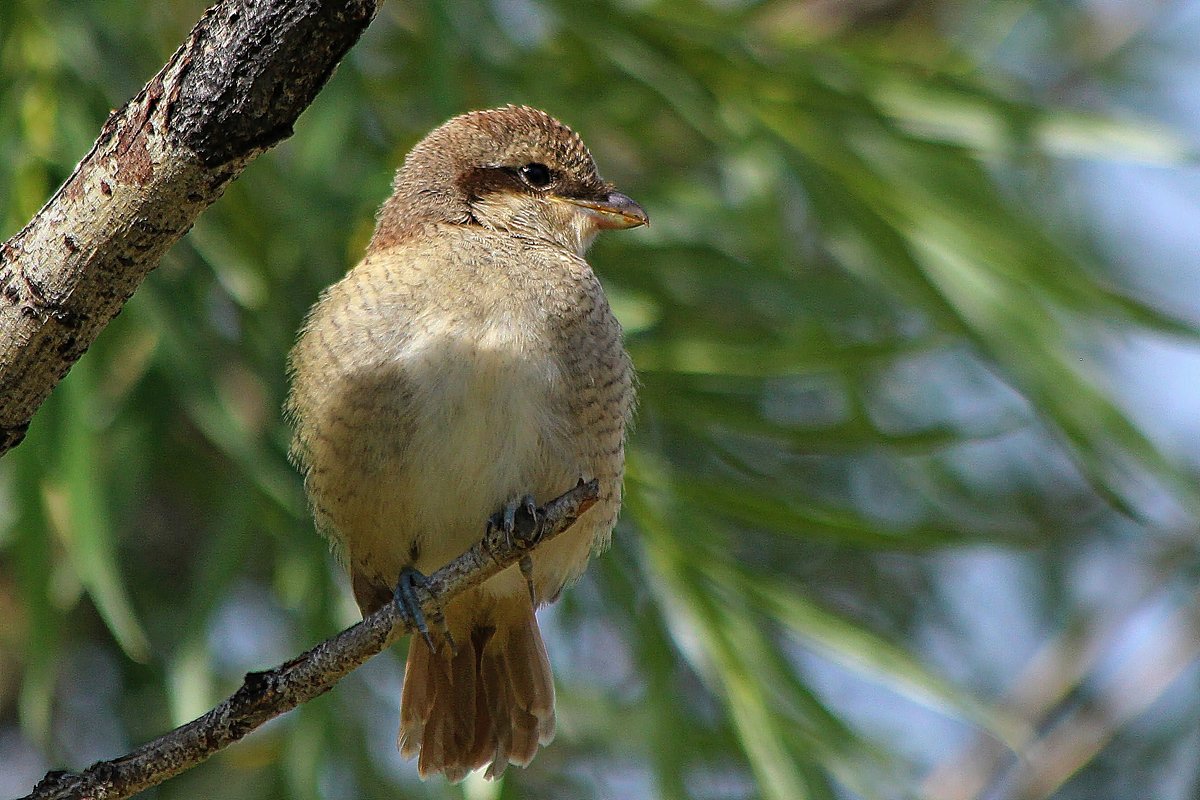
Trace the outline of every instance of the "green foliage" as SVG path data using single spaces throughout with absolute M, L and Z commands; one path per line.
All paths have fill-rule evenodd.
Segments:
M 931 754 L 906 740 L 931 715 L 957 746 L 977 735 L 1022 750 L 1049 719 L 999 702 L 1038 642 L 1099 623 L 1072 583 L 1073 550 L 1116 552 L 1155 576 L 1139 599 L 1186 585 L 1198 562 L 1186 535 L 1200 506 L 1195 474 L 1175 463 L 1126 416 L 1109 370 L 1114 342 L 1154 334 L 1195 345 L 1196 329 L 1127 291 L 1071 203 L 1065 158 L 1128 158 L 1166 165 L 1195 161 L 1183 139 L 1158 127 L 1050 102 L 998 67 L 990 47 L 1034 18 L 1070 38 L 1081 22 L 1011 4 L 967 4 L 983 21 L 960 26 L 955 6 L 921 4 L 883 20 L 821 18 L 817 3 L 519 2 L 390 3 L 285 143 L 258 160 L 175 248 L 37 415 L 27 441 L 0 464 L 0 609 L 0 732 L 17 728 L 45 762 L 5 780 L 32 782 L 45 767 L 84 767 L 195 716 L 235 687 L 242 672 L 279 662 L 355 619 L 345 584 L 314 531 L 286 451 L 284 359 L 305 310 L 360 254 L 395 166 L 417 138 L 455 112 L 513 102 L 541 106 L 582 132 L 606 176 L 650 211 L 651 229 L 601 239 L 592 258 L 613 300 L 641 376 L 640 411 L 630 450 L 626 508 L 612 549 L 548 616 L 560 693 L 560 737 L 525 771 L 511 771 L 501 786 L 420 784 L 392 750 L 401 662 L 385 655 L 327 695 L 157 791 L 159 797 L 759 797 L 775 799 L 915 796 L 927 771 L 959 750 Z M 34 213 L 87 149 L 109 110 L 131 96 L 173 50 L 204 5 L 4 0 L 0 19 L 0 236 L 8 237 Z M 989 612 L 960 616 L 954 566 L 980 552 L 1004 562 L 1023 580 L 1022 639 L 997 663 L 970 632 Z M 1137 747 L 1119 738 L 1062 791 L 1079 797 Z M 836 682 L 888 706 L 887 719 L 856 711 Z M 1184 524 L 1162 524 L 1164 502 Z

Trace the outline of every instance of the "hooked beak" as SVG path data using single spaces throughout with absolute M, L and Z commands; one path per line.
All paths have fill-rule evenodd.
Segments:
M 601 199 L 563 198 L 568 202 L 582 209 L 592 217 L 597 228 L 604 229 L 626 229 L 650 224 L 648 216 L 642 207 L 625 194 L 613 191 Z

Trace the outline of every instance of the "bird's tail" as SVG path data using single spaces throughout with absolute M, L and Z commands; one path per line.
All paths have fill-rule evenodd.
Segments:
M 405 758 L 419 754 L 418 770 L 422 779 L 441 771 L 451 781 L 459 781 L 470 771 L 490 763 L 485 777 L 498 778 L 509 763 L 526 766 L 540 747 L 553 739 L 555 725 L 553 675 L 532 607 L 525 612 L 494 627 L 476 627 L 453 651 L 444 640 L 437 640 L 435 650 L 414 637 L 409 649 L 401 703 L 401 717 L 398 746 Z

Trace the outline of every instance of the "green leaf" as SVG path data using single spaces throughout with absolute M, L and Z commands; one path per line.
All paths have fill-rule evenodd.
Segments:
M 103 482 L 105 462 L 95 424 L 95 407 L 92 402 L 90 361 L 77 365 L 60 389 L 65 416 L 74 423 L 65 426 L 62 454 L 62 482 L 47 481 L 43 486 L 43 497 L 49 518 L 54 522 L 72 566 L 108 628 L 127 656 L 136 661 L 146 661 L 150 653 L 149 641 L 132 607 L 118 564 L 120 560 Z
M 918 524 L 894 528 L 882 521 L 867 519 L 849 509 L 840 509 L 807 498 L 793 497 L 782 487 L 755 486 L 728 478 L 720 480 L 693 477 L 677 483 L 674 489 L 680 499 L 693 507 L 742 525 L 785 535 L 831 541 L 839 544 L 888 550 L 918 551 L 985 544 L 1013 546 L 1029 546 L 1033 535 L 1025 531 L 986 531 L 959 525 Z
M 1027 723 L 981 701 L 937 676 L 906 651 L 871 633 L 859 623 L 826 610 L 801 595 L 795 588 L 777 580 L 730 570 L 738 588 L 762 606 L 763 611 L 791 631 L 802 641 L 832 659 L 850 667 L 872 671 L 891 687 L 917 700 L 962 717 L 980 726 L 1013 749 L 1018 749 L 1032 737 L 1033 732 Z
M 1197 161 L 1197 149 L 1179 132 L 1162 123 L 1058 108 L 1049 108 L 1000 97 L 979 86 L 956 79 L 910 74 L 895 68 L 887 73 L 873 75 L 870 97 L 905 130 L 913 135 L 964 146 L 984 155 L 1002 156 L 1031 143 L 1040 152 L 1061 157 L 1131 161 L 1162 166 L 1179 166 Z

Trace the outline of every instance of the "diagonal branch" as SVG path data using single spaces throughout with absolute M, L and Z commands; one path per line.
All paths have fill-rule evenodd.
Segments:
M 411 630 L 391 602 L 358 623 L 299 656 L 271 670 L 246 674 L 243 685 L 230 697 L 199 718 L 176 729 L 118 759 L 97 763 L 80 773 L 50 772 L 24 800 L 115 800 L 125 798 L 164 781 L 196 765 L 273 718 L 330 690 L 339 680 Z M 427 591 L 422 589 L 422 609 L 431 616 L 440 603 L 517 563 L 532 547 L 515 540 L 490 542 L 484 540 L 429 577 Z M 541 536 L 534 548 L 567 530 L 599 497 L 598 483 L 594 480 L 581 483 L 539 509 Z
M 21 442 L 36 410 L 166 252 L 256 156 L 291 134 L 293 125 L 376 14 L 381 0 L 222 0 L 207 11 L 159 73 L 132 100 L 109 117 L 92 148 L 61 187 L 25 228 L 0 246 L 0 456 Z

